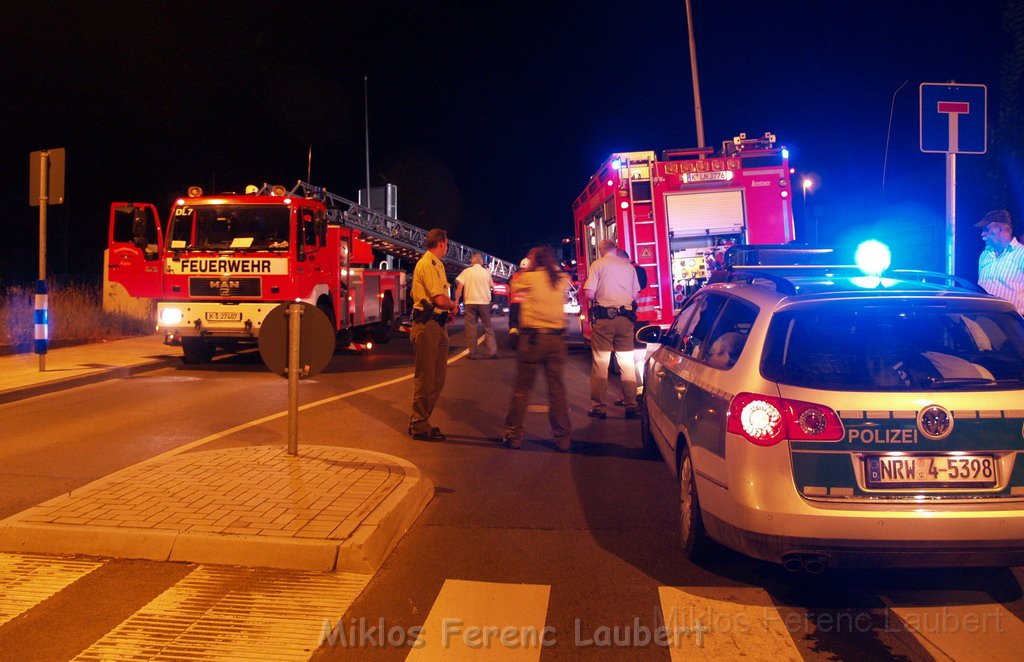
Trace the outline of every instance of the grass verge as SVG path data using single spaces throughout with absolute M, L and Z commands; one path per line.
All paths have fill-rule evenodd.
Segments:
M 73 284 L 55 286 L 51 284 L 48 298 L 49 346 L 57 347 L 152 334 L 154 326 L 152 322 L 121 314 L 104 312 L 102 308 L 102 294 L 99 285 Z M 34 301 L 35 287 L 12 286 L 0 289 L 0 354 L 6 354 L 32 351 L 34 336 Z

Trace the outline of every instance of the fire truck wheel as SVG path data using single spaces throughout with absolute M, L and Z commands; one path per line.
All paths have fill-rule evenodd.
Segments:
M 183 363 L 190 365 L 208 363 L 213 357 L 216 345 L 208 342 L 201 338 L 187 337 L 181 340 L 183 351 Z
M 336 349 L 339 350 L 349 347 L 353 341 L 353 332 L 349 327 L 338 331 L 336 338 Z
M 373 334 L 373 341 L 378 344 L 385 344 L 390 342 L 395 328 L 395 317 L 393 300 L 390 293 L 386 293 L 382 301 L 381 320 L 374 329 Z

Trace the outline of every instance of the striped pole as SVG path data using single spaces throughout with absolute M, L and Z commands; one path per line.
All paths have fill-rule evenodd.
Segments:
M 47 353 L 48 341 L 48 295 L 47 284 L 45 280 L 37 280 L 35 299 L 34 322 L 35 353 L 41 356 Z
M 47 222 L 47 208 L 49 193 L 49 151 L 41 151 L 40 156 L 39 213 L 39 270 L 35 301 L 35 352 L 39 357 L 39 372 L 45 372 L 45 358 L 47 346 L 47 316 L 46 256 Z

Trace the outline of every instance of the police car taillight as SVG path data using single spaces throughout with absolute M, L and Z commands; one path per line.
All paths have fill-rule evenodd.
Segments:
M 733 398 L 729 408 L 727 428 L 729 432 L 740 435 L 755 445 L 764 446 L 771 446 L 780 442 L 785 436 L 785 427 L 782 416 L 782 402 L 780 398 L 749 393 L 741 393 Z
M 786 438 L 802 441 L 836 441 L 843 437 L 843 427 L 836 413 L 830 408 L 817 404 L 751 393 L 741 393 L 733 398 L 729 410 L 727 428 L 729 432 L 739 435 L 755 445 L 772 446 Z

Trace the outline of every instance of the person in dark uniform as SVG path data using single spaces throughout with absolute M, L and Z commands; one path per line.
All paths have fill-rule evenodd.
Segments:
M 431 425 L 430 418 L 445 383 L 449 344 L 446 324 L 455 311 L 456 305 L 449 296 L 450 287 L 447 281 L 443 262 L 448 246 L 445 230 L 433 229 L 427 233 L 425 244 L 427 250 L 415 266 L 412 279 L 413 321 L 410 337 L 415 349 L 414 389 L 411 418 L 408 431 L 412 439 L 438 441 L 446 438 L 439 428 Z

